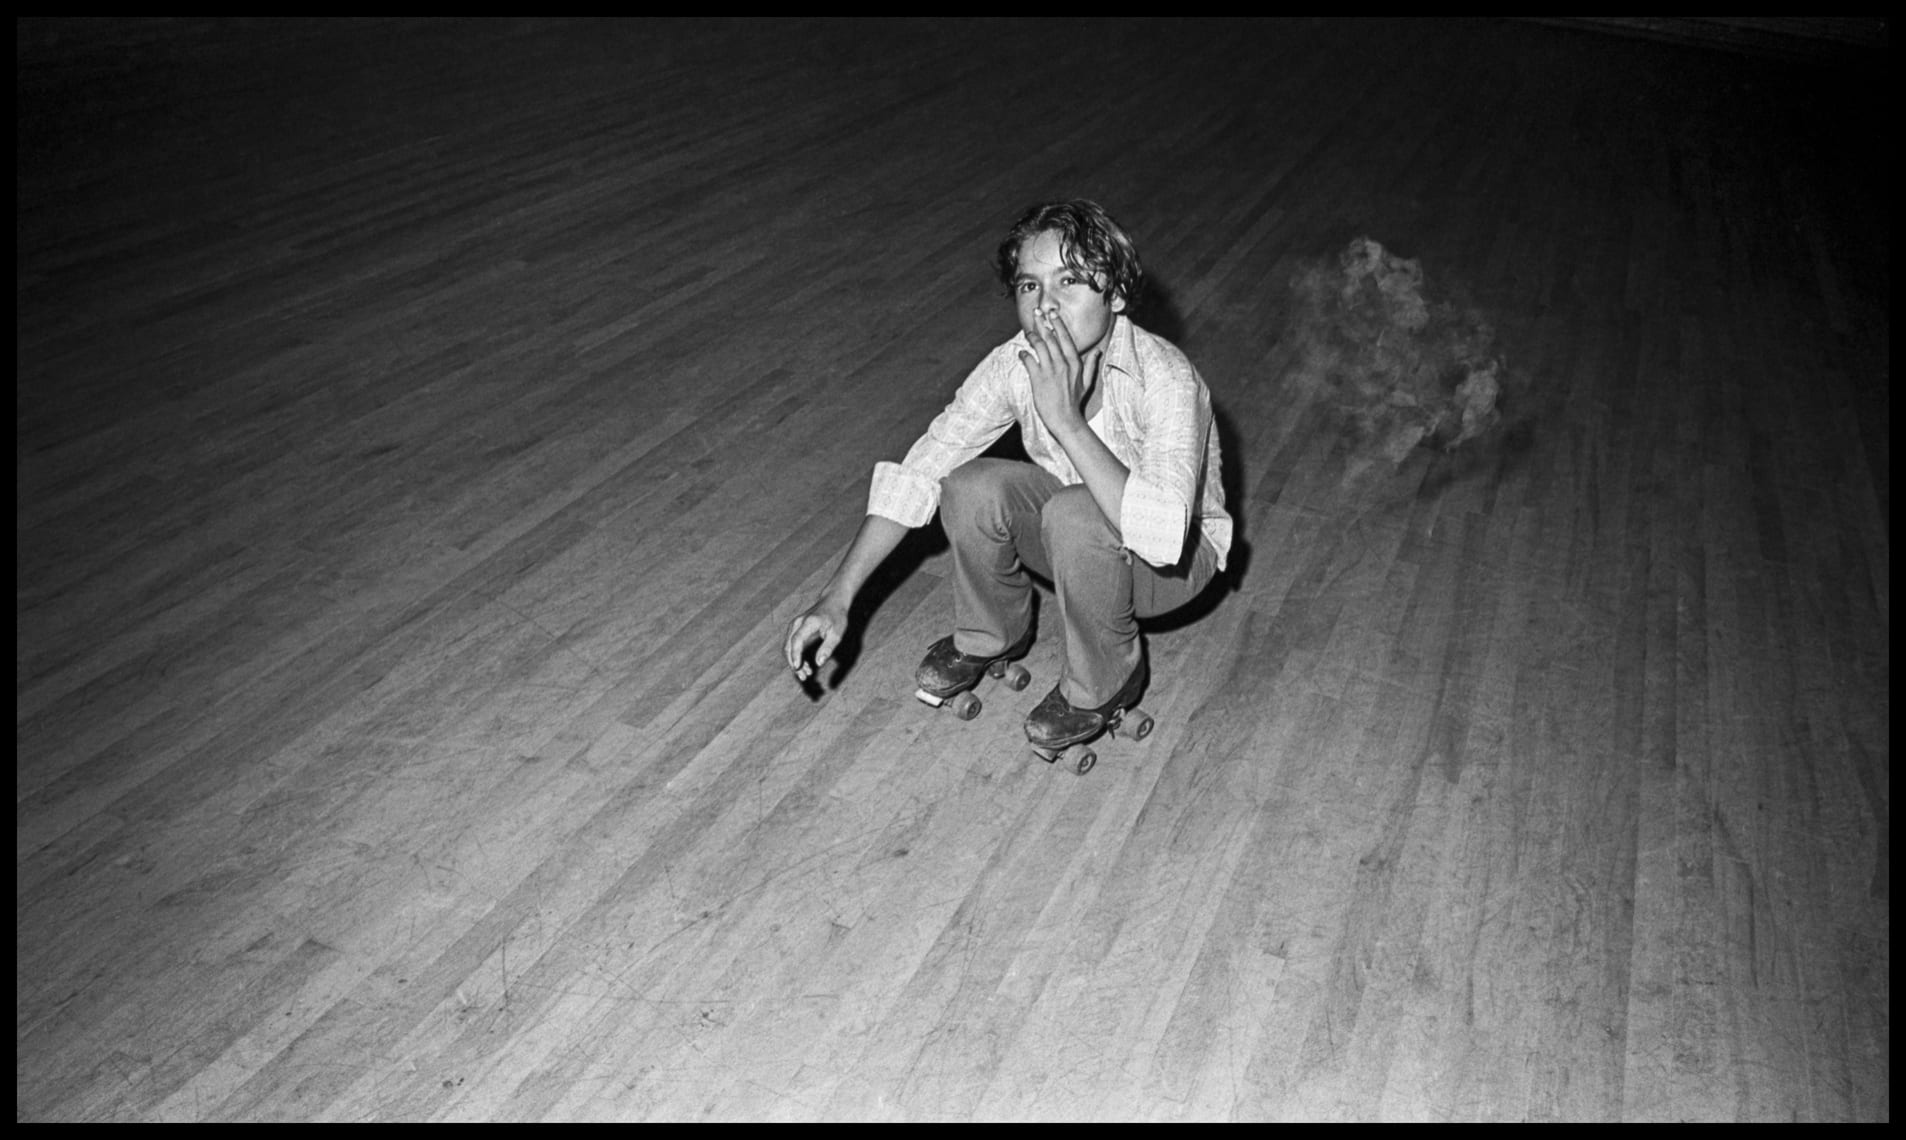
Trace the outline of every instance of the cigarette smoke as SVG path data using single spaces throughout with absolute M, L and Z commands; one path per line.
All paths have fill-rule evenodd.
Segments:
M 1294 277 L 1290 332 L 1296 351 L 1293 378 L 1303 392 L 1322 400 L 1350 427 L 1355 443 L 1346 474 L 1347 481 L 1375 469 L 1395 470 L 1418 446 L 1453 451 L 1489 436 L 1502 419 L 1499 407 L 1509 375 L 1495 342 L 1494 328 L 1480 313 L 1456 300 L 1446 285 L 1440 297 L 1428 294 L 1420 261 L 1396 257 L 1368 237 L 1358 237 L 1335 259 L 1324 258 L 1301 267 Z

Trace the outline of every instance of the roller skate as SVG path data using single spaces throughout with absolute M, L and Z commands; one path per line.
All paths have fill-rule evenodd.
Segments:
M 1004 681 L 1011 690 L 1024 690 L 1030 684 L 1031 674 L 1017 661 L 1029 651 L 1034 637 L 1030 626 L 1017 642 L 997 656 L 973 656 L 957 650 L 950 635 L 933 643 L 916 673 L 916 698 L 933 707 L 947 706 L 961 720 L 971 720 L 981 712 L 982 702 L 973 690 L 984 675 Z
M 1065 755 L 1078 774 L 1085 775 L 1096 765 L 1096 753 L 1088 746 L 1104 734 L 1117 736 L 1122 729 L 1134 740 L 1143 740 L 1155 726 L 1152 717 L 1136 706 L 1148 680 L 1148 668 L 1142 657 L 1139 666 L 1114 698 L 1096 709 L 1077 709 L 1068 703 L 1057 685 L 1028 715 L 1025 727 L 1033 754 L 1050 764 Z

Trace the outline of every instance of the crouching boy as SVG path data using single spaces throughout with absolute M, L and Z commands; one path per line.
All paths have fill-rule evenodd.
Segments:
M 931 646 L 916 675 L 922 697 L 936 702 L 970 690 L 990 667 L 1025 656 L 1033 638 L 1031 571 L 1053 584 L 1063 639 L 1063 669 L 1057 683 L 1026 718 L 1025 731 L 1035 749 L 1060 749 L 1092 738 L 1137 701 L 1150 676 L 1138 619 L 1164 614 L 1194 599 L 1225 565 L 1233 530 L 1220 487 L 1220 457 L 1207 388 L 1183 352 L 1130 321 L 1144 281 L 1140 261 L 1126 233 L 1095 202 L 1078 200 L 1037 205 L 1020 217 L 998 249 L 996 266 L 1013 299 L 1020 330 L 981 361 L 901 462 L 875 466 L 865 521 L 817 601 L 791 623 L 783 645 L 787 663 L 803 681 L 828 660 L 846 631 L 854 596 L 910 528 L 927 524 L 937 509 L 953 552 L 954 631 Z M 1031 463 L 976 458 L 1016 423 Z

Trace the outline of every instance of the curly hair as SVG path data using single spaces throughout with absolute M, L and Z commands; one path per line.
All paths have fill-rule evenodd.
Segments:
M 1019 254 L 1024 241 L 1049 231 L 1058 234 L 1065 265 L 1085 275 L 1097 292 L 1109 292 L 1123 299 L 1128 309 L 1136 306 L 1144 287 L 1144 273 L 1135 247 L 1123 229 L 1097 203 L 1084 199 L 1040 203 L 1027 209 L 1009 231 L 996 253 L 995 266 L 1000 280 L 1010 289 L 1019 271 Z

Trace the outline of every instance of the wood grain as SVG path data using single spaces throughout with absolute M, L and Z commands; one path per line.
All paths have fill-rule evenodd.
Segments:
M 1324 1120 L 1886 1120 L 1890 1114 L 1890 184 L 1879 154 L 1879 68 L 1735 56 L 1554 26 L 1474 22 L 19 21 L 16 26 L 16 1090 L 20 1120 Z M 857 638 L 811 694 L 787 676 L 778 641 L 853 533 L 873 461 L 899 455 L 1011 320 L 986 267 L 993 242 L 1026 202 L 1079 193 L 1105 201 L 1133 232 L 1160 287 L 1140 320 L 1184 346 L 1212 386 L 1240 538 L 1231 575 L 1195 614 L 1152 629 L 1154 735 L 1108 746 L 1086 779 L 1032 761 L 1018 724 L 1058 666 L 1050 637 L 1028 659 L 1038 683 L 964 724 L 911 700 L 912 665 L 951 618 L 943 546 L 923 531 L 870 589 Z M 1515 381 L 1502 430 L 1472 446 L 1375 466 L 1335 406 L 1297 379 L 1291 275 L 1361 234 L 1385 242 L 1488 316 Z

